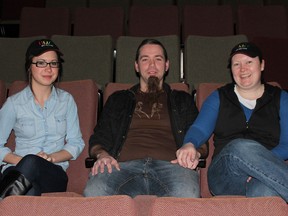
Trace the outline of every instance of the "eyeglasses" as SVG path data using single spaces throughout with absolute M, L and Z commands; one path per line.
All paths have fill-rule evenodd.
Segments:
M 60 63 L 55 61 L 50 62 L 50 63 L 43 61 L 36 61 L 38 62 L 33 62 L 31 63 L 36 65 L 36 67 L 43 68 L 47 67 L 48 64 L 51 68 L 59 68 Z

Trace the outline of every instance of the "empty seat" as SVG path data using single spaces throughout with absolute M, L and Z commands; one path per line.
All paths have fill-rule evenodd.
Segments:
M 247 41 L 247 37 L 244 35 L 233 35 L 231 36 L 216 37 L 196 36 L 188 36 L 185 44 L 184 55 L 184 73 L 185 81 L 190 85 L 192 89 L 196 89 L 199 83 L 208 82 L 230 82 L 231 80 L 230 71 L 227 67 L 228 63 L 228 59 L 232 48 L 237 44 L 244 41 Z
M 0 80 L 0 110 L 5 101 L 7 96 L 7 89 L 4 81 L 2 80 Z
M 15 38 L 4 38 L 0 37 L 0 53 L 1 65 L 0 76 L 3 81 L 7 84 L 11 83 L 16 80 L 26 80 L 26 74 L 24 64 L 25 66 L 25 57 L 26 51 L 31 42 L 37 39 L 40 39 L 44 37 L 37 37 Z
M 78 36 L 88 36 L 111 35 L 115 43 L 119 36 L 123 36 L 125 34 L 124 29 L 125 31 L 125 13 L 123 7 L 101 7 L 99 8 L 78 8 L 75 10 L 74 21 L 74 30 L 73 35 Z
M 0 19 L 1 23 L 6 23 L 13 20 L 15 21 L 19 21 L 20 19 L 21 12 L 22 8 L 27 7 L 40 7 L 44 8 L 45 6 L 45 0 L 1 0 L 0 5 Z
M 253 39 L 253 41 L 261 49 L 265 62 L 264 77 L 265 81 L 275 81 L 279 83 L 282 87 L 283 89 L 288 90 L 288 78 L 287 57 L 286 50 L 288 50 L 288 38 L 270 38 L 264 37 L 258 38 L 257 37 Z
M 131 0 L 131 5 L 138 5 L 153 6 L 168 5 L 174 5 L 176 4 L 176 0 Z
M 81 7 L 88 7 L 88 2 L 90 1 L 84 0 L 46 0 L 46 5 L 45 3 L 46 8 L 68 8 L 70 13 L 70 14 L 71 23 L 74 23 L 74 17 L 75 9 Z
M 136 74 L 134 67 L 136 51 L 141 42 L 146 38 L 142 37 L 135 37 L 123 36 L 118 38 L 116 45 L 116 59 L 115 78 L 115 82 L 126 83 L 135 83 L 139 82 L 139 78 Z M 167 83 L 180 82 L 180 40 L 178 36 L 174 35 L 170 36 L 156 37 L 154 38 L 157 39 L 164 45 L 167 51 L 170 62 L 170 67 L 167 78 L 165 79 Z
M 59 48 L 64 55 L 63 71 L 62 81 L 80 80 L 87 79 L 92 79 L 97 82 L 100 86 L 104 86 L 107 83 L 113 81 L 113 53 L 112 40 L 111 36 L 67 36 L 53 35 L 52 39 Z
M 92 133 L 97 121 L 98 99 L 98 89 L 95 81 L 91 80 L 80 80 L 78 81 L 74 81 L 62 82 L 58 83 L 58 87 L 65 90 L 71 94 L 72 94 L 77 105 L 80 127 L 85 145 L 85 146 L 82 152 L 76 160 L 71 160 L 69 168 L 67 170 L 69 180 L 68 182 L 67 191 L 82 194 L 87 181 L 88 180 L 89 170 L 85 168 L 85 159 L 88 155 L 88 147 L 89 139 Z M 26 87 L 27 83 L 23 81 L 16 81 L 9 87 L 9 95 L 13 95 Z M 15 145 L 14 141 L 15 139 L 13 132 L 9 138 L 7 145 L 13 150 Z
M 232 8 L 229 6 L 222 6 L 210 5 L 212 6 L 204 5 L 200 6 L 192 5 L 183 6 L 182 36 L 182 41 L 184 42 L 188 35 L 216 36 L 221 36 L 234 35 L 234 26 Z
M 127 35 L 131 36 L 144 37 L 151 37 L 169 35 L 176 35 L 180 37 L 180 24 L 178 7 L 174 5 L 164 5 L 162 6 L 131 6 L 130 8 Z
M 186 5 L 219 5 L 219 0 L 176 0 L 176 4 L 181 8 Z
M 287 38 L 288 36 L 287 12 L 286 8 L 280 5 L 276 6 L 272 5 L 268 6 L 246 6 L 242 5 L 238 7 L 237 13 L 238 17 L 236 25 L 236 29 L 238 34 L 245 34 L 249 40 L 253 40 L 254 37 L 270 37 Z
M 69 8 L 40 8 L 26 7 L 22 9 L 20 21 L 20 26 L 19 33 L 20 37 L 28 37 L 33 36 L 44 35 L 50 38 L 53 34 L 64 35 L 71 35 L 71 26 L 69 12 Z

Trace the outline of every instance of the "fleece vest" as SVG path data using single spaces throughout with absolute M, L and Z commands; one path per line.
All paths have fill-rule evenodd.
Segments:
M 218 89 L 220 101 L 219 113 L 214 133 L 215 156 L 231 141 L 238 138 L 250 139 L 257 141 L 268 149 L 271 149 L 277 145 L 278 145 L 280 137 L 280 117 L 279 117 L 281 89 L 265 83 L 265 89 L 261 98 L 257 99 L 255 108 L 249 120 L 247 121 L 242 107 L 234 91 L 234 84 L 227 84 L 227 85 Z

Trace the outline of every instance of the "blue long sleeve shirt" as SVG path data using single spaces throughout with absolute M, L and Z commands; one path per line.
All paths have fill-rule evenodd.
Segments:
M 202 145 L 212 134 L 215 128 L 219 110 L 220 102 L 218 91 L 216 89 L 211 95 L 207 97 L 201 108 L 199 115 L 195 121 L 190 127 L 185 136 L 184 140 L 184 144 L 190 142 L 194 144 L 196 148 Z M 275 155 L 284 160 L 288 160 L 288 98 L 288 93 L 282 90 L 280 100 L 280 112 L 279 110 L 281 132 L 280 136 L 279 143 L 276 147 L 271 150 Z M 253 109 L 250 109 L 242 105 L 247 122 L 251 116 Z
M 24 89 L 24 90 L 8 98 L 0 111 L 0 163 L 5 165 L 2 171 L 12 164 L 6 164 L 2 161 L 7 154 L 12 152 L 10 148 L 4 147 L 12 130 L 14 130 L 16 144 L 14 153 L 22 157 L 28 154 L 36 154 L 42 151 L 49 154 L 63 150 L 65 150 L 73 156 L 72 160 L 77 158 L 84 148 L 84 143 L 80 129 L 77 111 L 77 107 L 72 95 L 65 91 L 54 87 L 52 89 L 51 95 L 45 103 L 43 108 L 34 102 L 33 94 L 29 86 Z M 65 170 L 70 166 L 68 161 L 63 162 L 57 163 L 59 165 Z

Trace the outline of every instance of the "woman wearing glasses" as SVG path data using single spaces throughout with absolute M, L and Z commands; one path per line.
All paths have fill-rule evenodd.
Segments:
M 84 148 L 84 144 L 79 126 L 79 122 L 76 104 L 73 98 L 69 93 L 57 88 L 53 85 L 58 78 L 62 70 L 62 54 L 56 45 L 49 39 L 35 40 L 27 49 L 25 67 L 29 84 L 24 90 L 8 98 L 0 111 L 0 162 L 3 174 L 0 184 L 0 198 L 12 195 L 41 195 L 41 193 L 66 191 L 68 178 L 65 172 L 69 165 L 68 161 L 77 158 Z M 12 129 L 14 129 L 16 146 L 14 153 L 5 145 Z

